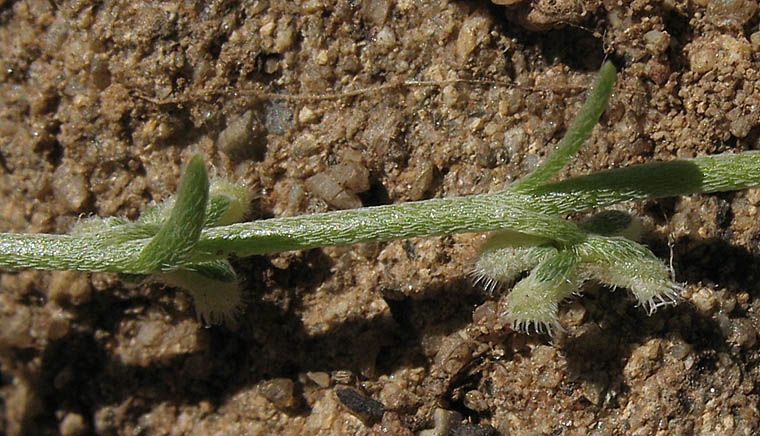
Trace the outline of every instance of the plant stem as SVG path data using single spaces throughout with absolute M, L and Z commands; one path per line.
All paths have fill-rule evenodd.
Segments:
M 760 152 L 746 152 L 741 154 L 708 156 L 687 160 L 653 163 L 606 171 L 537 187 L 524 194 L 513 193 L 508 189 L 498 193 L 448 199 L 438 199 L 302 216 L 263 220 L 204 230 L 198 249 L 206 254 L 233 253 L 241 256 L 318 247 L 469 232 L 479 232 L 508 229 L 551 239 L 562 244 L 573 244 L 585 237 L 575 224 L 558 218 L 559 214 L 578 212 L 623 202 L 687 194 L 727 191 L 760 186 Z
M 488 194 L 446 199 L 437 199 L 300 216 L 270 219 L 206 229 L 201 236 L 198 251 L 207 255 L 234 254 L 239 256 L 368 242 L 379 242 L 414 237 L 471 232 L 481 232 L 502 229 L 511 229 L 548 238 L 560 243 L 571 244 L 584 239 L 584 233 L 573 223 L 554 216 L 536 212 L 530 205 L 534 197 L 504 191 L 497 194 Z
M 560 219 L 559 214 L 577 212 L 622 202 L 695 193 L 705 193 L 734 190 L 760 186 L 760 152 L 746 152 L 738 155 L 721 155 L 647 164 L 611 170 L 540 186 L 522 194 L 506 190 L 499 193 L 447 199 L 437 199 L 301 216 L 269 219 L 210 228 L 203 231 L 190 262 L 206 261 L 232 254 L 240 256 L 320 247 L 469 232 L 479 232 L 508 229 L 551 239 L 561 244 L 572 244 L 584 238 L 584 233 L 574 223 Z M 0 267 L 12 269 L 28 268 L 145 273 L 144 268 L 137 268 L 130 259 L 138 255 L 150 240 L 144 238 L 111 245 L 100 242 L 95 238 L 49 235 L 0 234 Z
M 604 171 L 544 185 L 533 188 L 528 193 L 535 196 L 532 204 L 535 210 L 558 214 L 577 212 L 624 202 L 698 193 L 708 193 L 738 190 L 760 186 L 760 152 L 751 151 L 738 154 L 726 154 L 699 157 L 692 159 L 658 162 Z
M 196 158 L 189 164 L 174 206 L 169 216 L 158 215 L 148 222 L 108 224 L 104 219 L 72 236 L 58 235 L 0 234 L 0 268 L 9 269 L 25 268 L 117 272 L 141 275 L 178 269 L 202 270 L 215 266 L 207 263 L 225 259 L 230 254 L 241 256 L 321 247 L 470 232 L 509 230 L 548 239 L 559 249 L 585 240 L 587 232 L 574 223 L 560 218 L 561 214 L 581 211 L 622 202 L 669 196 L 743 189 L 760 185 L 760 152 L 750 152 L 734 155 L 721 155 L 641 165 L 606 171 L 553 183 L 546 183 L 571 158 L 598 120 L 612 90 L 615 72 L 611 64 L 605 64 L 588 101 L 555 152 L 535 172 L 516 184 L 499 193 L 430 200 L 302 216 L 278 218 L 208 228 L 207 208 L 209 185 L 202 162 Z
M 119 272 L 137 274 L 142 272 L 134 270 L 134 259 L 152 239 L 138 239 L 111 245 L 104 245 L 94 238 L 77 237 L 66 235 L 36 234 L 18 234 L 0 233 L 0 269 L 37 269 L 83 271 L 98 272 Z

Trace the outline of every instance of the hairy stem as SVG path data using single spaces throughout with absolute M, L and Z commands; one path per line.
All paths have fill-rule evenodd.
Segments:
M 748 152 L 736 155 L 722 155 L 641 165 L 606 171 L 553 183 L 547 183 L 573 155 L 599 119 L 612 90 L 615 72 L 611 64 L 605 64 L 588 101 L 555 152 L 537 170 L 522 181 L 498 193 L 456 198 L 437 199 L 303 216 L 279 218 L 214 227 L 208 225 L 220 222 L 215 212 L 209 219 L 207 208 L 209 187 L 202 161 L 195 159 L 189 164 L 171 213 L 159 207 L 143 222 L 93 220 L 94 224 L 82 226 L 75 236 L 0 234 L 0 268 L 11 269 L 31 268 L 118 272 L 132 274 L 146 274 L 184 268 L 204 270 L 206 264 L 233 254 L 241 256 L 311 248 L 470 232 L 510 230 L 546 239 L 559 249 L 585 241 L 588 232 L 576 224 L 561 218 L 561 214 L 586 210 L 622 202 L 669 196 L 743 189 L 760 185 L 760 152 Z M 219 201 L 211 199 L 212 210 Z M 217 208 L 228 209 L 220 202 Z M 244 208 L 236 216 L 244 214 Z
M 481 232 L 502 229 L 512 229 L 539 236 L 566 244 L 576 243 L 584 238 L 584 233 L 573 223 L 554 216 L 536 212 L 531 206 L 532 197 L 506 192 L 496 194 L 478 195 L 448 199 L 440 199 L 331 212 L 320 214 L 262 220 L 208 229 L 203 232 L 198 251 L 208 254 L 229 253 L 244 256 L 273 252 L 352 244 L 364 242 L 377 242 L 414 237 L 473 232 Z
M 668 162 L 653 163 L 606 171 L 537 187 L 523 194 L 506 191 L 498 193 L 448 199 L 438 199 L 293 217 L 277 218 L 210 228 L 203 231 L 197 246 L 188 262 L 199 262 L 232 254 L 240 256 L 320 247 L 469 232 L 479 232 L 508 229 L 547 238 L 562 244 L 573 244 L 583 239 L 585 234 L 576 224 L 559 218 L 558 214 L 576 212 L 623 202 L 669 196 L 734 190 L 760 186 L 760 152 L 747 152 L 736 155 L 720 155 Z M 135 267 L 125 259 L 138 255 L 151 239 L 138 239 L 114 245 L 104 245 L 94 238 L 51 235 L 0 234 L 0 267 L 13 269 L 22 268 L 59 269 L 145 273 L 144 269 Z
M 746 152 L 741 154 L 708 156 L 687 160 L 653 163 L 606 171 L 537 187 L 520 195 L 508 189 L 499 193 L 449 199 L 440 199 L 303 216 L 264 220 L 205 230 L 198 248 L 207 253 L 224 252 L 242 256 L 271 252 L 436 235 L 509 229 L 554 240 L 562 244 L 572 244 L 585 237 L 575 224 L 557 218 L 559 214 L 578 212 L 622 202 L 689 194 L 727 191 L 760 186 L 760 152 Z
M 528 193 L 535 196 L 532 205 L 535 209 L 549 213 L 571 213 L 624 202 L 698 193 L 707 193 L 737 190 L 760 186 L 760 152 L 746 152 L 739 154 L 727 154 L 699 157 L 693 159 L 658 162 L 604 171 L 532 188 Z

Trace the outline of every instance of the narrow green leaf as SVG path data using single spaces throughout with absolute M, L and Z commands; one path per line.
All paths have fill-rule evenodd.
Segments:
M 163 224 L 158 232 L 140 254 L 136 262 L 135 269 L 145 273 L 173 270 L 186 261 L 197 244 L 206 218 L 205 213 L 208 199 L 209 183 L 204 163 L 200 157 L 196 156 L 189 163 L 182 178 L 175 202 L 170 215 Z
M 616 76 L 614 65 L 610 62 L 606 62 L 601 69 L 590 94 L 570 127 L 555 149 L 534 172 L 525 177 L 510 189 L 517 192 L 524 192 L 547 182 L 559 172 L 575 154 L 591 133 L 605 109 L 612 91 Z
M 205 227 L 209 227 L 216 226 L 226 214 L 231 205 L 232 201 L 230 198 L 223 196 L 212 196 L 209 198 L 204 226 Z
M 627 213 L 617 210 L 607 210 L 593 215 L 581 223 L 581 227 L 589 232 L 604 236 L 623 236 L 629 239 L 636 241 L 640 239 L 642 228 L 641 223 L 638 219 Z

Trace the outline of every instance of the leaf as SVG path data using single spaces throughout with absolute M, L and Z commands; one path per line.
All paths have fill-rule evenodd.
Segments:
M 208 197 L 209 184 L 205 166 L 200 156 L 195 156 L 188 165 L 182 178 L 175 202 L 170 215 L 162 225 L 158 232 L 141 252 L 136 262 L 135 270 L 145 273 L 150 273 L 175 269 L 188 259 L 198 242 L 205 220 L 205 214 Z

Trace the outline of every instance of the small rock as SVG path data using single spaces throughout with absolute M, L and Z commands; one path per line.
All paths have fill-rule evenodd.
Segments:
M 702 288 L 692 296 L 691 301 L 697 308 L 700 312 L 704 313 L 708 313 L 715 307 L 716 303 L 716 299 L 713 293 L 708 289 Z
M 657 30 L 653 30 L 644 34 L 644 40 L 646 44 L 647 50 L 654 54 L 658 54 L 662 53 L 666 51 L 670 43 L 669 33 Z
M 726 34 L 720 35 L 716 38 L 699 38 L 689 44 L 689 60 L 691 70 L 697 73 L 705 73 L 719 66 L 730 65 L 735 65 L 750 61 L 752 52 L 752 48 L 749 42 L 743 38 L 739 39 Z
M 341 209 L 351 209 L 361 207 L 362 203 L 356 193 L 364 192 L 370 189 L 368 169 L 358 162 L 353 161 L 349 161 L 337 165 L 324 172 L 315 175 L 306 180 L 305 184 L 310 191 L 332 206 Z
M 729 129 L 732 135 L 738 138 L 743 138 L 747 136 L 752 128 L 754 124 L 746 117 L 740 117 L 730 123 Z
M 67 302 L 76 306 L 89 302 L 92 295 L 92 288 L 88 276 L 85 274 L 67 271 L 58 271 L 53 273 L 48 288 L 48 297 L 55 302 L 59 303 Z
M 386 20 L 391 7 L 389 0 L 366 0 L 362 2 L 361 12 L 363 16 L 374 24 L 380 26 L 384 24 Z
M 336 395 L 341 404 L 349 410 L 354 415 L 366 424 L 370 425 L 381 420 L 384 410 L 383 404 L 367 396 L 352 388 L 341 388 L 336 390 Z
M 442 96 L 444 104 L 449 107 L 455 106 L 459 101 L 460 95 L 455 86 L 451 85 L 448 85 L 443 88 L 442 92 Z
M 318 372 L 310 372 L 312 371 L 306 373 L 307 377 L 312 381 L 322 388 L 326 388 L 330 386 L 330 375 L 325 372 L 320 371 Z
M 296 403 L 294 393 L 294 384 L 292 380 L 285 378 L 276 378 L 262 382 L 259 386 L 259 392 L 278 409 L 289 409 L 294 407 Z
M 63 314 L 60 309 L 50 320 L 48 327 L 47 334 L 47 338 L 50 340 L 58 340 L 68 335 L 70 328 L 70 321 Z
M 322 50 L 317 54 L 316 58 L 315 58 L 318 64 L 323 66 L 328 64 L 330 59 L 329 54 L 327 50 Z
M 88 199 L 90 194 L 88 184 L 86 179 L 80 168 L 67 160 L 55 170 L 53 177 L 53 190 L 56 200 L 65 207 L 68 212 L 80 212 Z
M 344 191 L 343 187 L 334 180 L 327 172 L 315 174 L 304 182 L 309 190 L 330 205 L 340 209 L 349 209 L 361 207 L 361 202 L 359 198 Z
M 744 318 L 739 318 L 731 321 L 730 335 L 728 340 L 742 348 L 749 349 L 755 345 L 757 341 L 757 331 L 750 319 Z
M 391 51 L 397 43 L 396 37 L 392 29 L 386 26 L 379 31 L 375 37 L 375 42 L 380 49 L 381 49 L 383 53 L 387 53 Z
M 283 53 L 293 45 L 295 38 L 295 30 L 287 17 L 283 17 L 278 21 L 277 30 L 274 39 L 274 53 Z
M 232 118 L 228 122 L 227 126 L 219 135 L 217 142 L 218 149 L 231 156 L 242 157 L 262 154 L 266 147 L 265 138 L 265 131 L 261 122 L 255 114 L 253 110 L 248 110 L 242 114 Z
M 489 36 L 491 21 L 489 17 L 479 12 L 476 12 L 465 20 L 459 32 L 456 43 L 456 55 L 460 63 L 465 63 L 478 44 L 487 43 Z
M 23 348 L 32 346 L 34 342 L 34 338 L 31 333 L 32 323 L 32 312 L 28 307 L 11 302 L 3 297 L 0 301 L 0 307 L 4 307 L 3 312 L 0 316 L 0 323 L 3 327 L 0 331 L 0 346 L 5 347 L 16 347 Z
M 59 428 L 60 434 L 63 436 L 76 436 L 81 435 L 86 433 L 88 429 L 83 417 L 79 414 L 75 413 L 67 413 L 61 421 Z
M 714 24 L 719 26 L 728 24 L 732 21 L 742 25 L 746 24 L 756 13 L 758 9 L 758 2 L 754 0 L 695 0 L 696 3 L 707 7 L 707 11 L 706 18 Z
M 266 131 L 275 135 L 279 135 L 284 133 L 292 127 L 293 115 L 291 110 L 281 102 L 273 102 L 266 106 L 265 115 L 265 125 Z
M 381 423 L 381 429 L 379 434 L 393 435 L 400 436 L 411 436 L 413 435 L 412 431 L 407 428 L 401 421 L 401 420 L 396 412 L 386 412 L 383 416 Z
M 433 419 L 434 421 L 434 428 L 432 429 L 424 430 L 419 433 L 420 436 L 441 436 L 448 435 L 453 426 L 461 422 L 462 418 L 461 414 L 455 411 L 447 410 L 441 408 L 437 408 L 434 413 Z
M 312 122 L 316 120 L 318 116 L 313 110 L 306 106 L 299 111 L 298 117 L 298 121 L 303 124 L 307 124 Z
M 421 159 L 416 161 L 413 171 L 410 183 L 408 185 L 409 192 L 408 190 L 409 199 L 414 201 L 422 199 L 432 185 L 434 178 L 434 167 L 430 161 Z
M 464 404 L 468 409 L 476 411 L 484 411 L 489 409 L 489 405 L 484 395 L 481 391 L 477 390 L 469 390 L 465 395 L 464 400 Z
M 369 176 L 369 170 L 358 162 L 344 162 L 332 167 L 329 172 L 338 184 L 342 185 L 347 190 L 353 193 L 359 193 L 364 192 L 370 189 Z
M 590 376 L 583 379 L 580 384 L 580 390 L 582 394 L 588 401 L 597 406 L 601 404 L 603 399 L 603 395 L 607 388 L 608 383 L 606 374 L 599 372 L 600 373 L 595 373 Z

